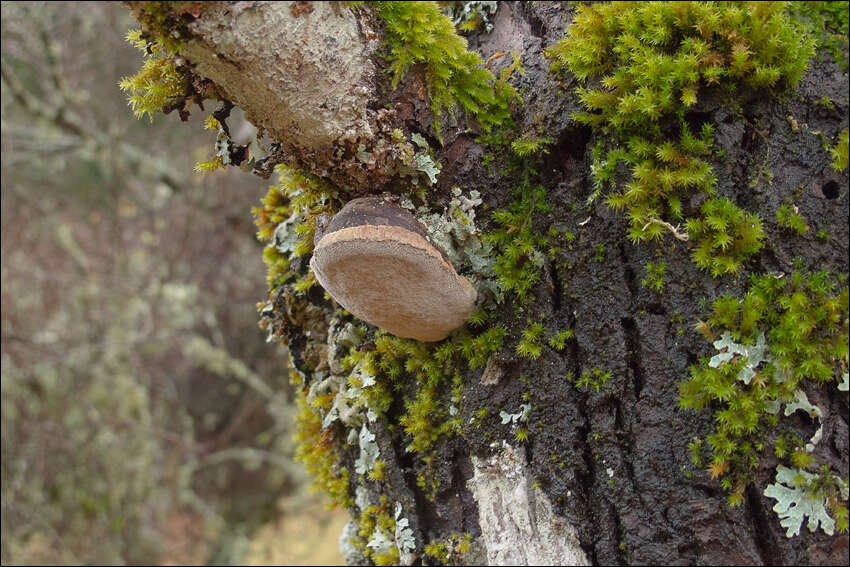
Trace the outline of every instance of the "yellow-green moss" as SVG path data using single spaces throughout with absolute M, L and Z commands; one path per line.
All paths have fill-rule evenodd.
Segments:
M 311 477 L 314 490 L 320 490 L 330 496 L 333 505 L 340 505 L 345 508 L 349 508 L 355 504 L 349 493 L 349 474 L 347 468 L 341 466 L 338 452 L 340 440 L 336 439 L 332 429 L 323 429 L 320 414 L 306 401 L 306 392 L 300 391 L 295 398 L 297 411 L 296 416 L 296 448 L 295 459 L 303 464 L 306 470 Z
M 267 282 L 271 288 L 284 283 L 297 275 L 290 267 L 290 262 L 312 252 L 317 217 L 324 213 L 333 215 L 341 206 L 338 193 L 317 177 L 280 164 L 276 169 L 279 174 L 278 184 L 270 186 L 266 195 L 261 201 L 263 206 L 253 208 L 252 211 L 258 230 L 257 236 L 260 241 L 269 242 L 264 251 L 263 257 L 268 269 Z M 286 231 L 277 232 L 282 223 L 293 224 Z M 312 280 L 308 279 L 301 282 L 302 288 Z M 301 274 L 302 278 L 309 275 Z
M 152 122 L 154 114 L 181 104 L 184 100 L 189 83 L 188 74 L 177 69 L 173 60 L 174 52 L 159 41 L 143 39 L 141 30 L 129 30 L 125 39 L 142 52 L 145 58 L 142 68 L 133 76 L 123 78 L 119 83 L 120 88 L 127 94 L 129 103 L 137 119 L 147 114 Z
M 846 5 L 840 1 L 806 1 L 804 2 L 791 2 L 791 8 L 798 19 L 805 21 L 814 36 L 819 38 L 817 47 L 819 52 L 827 52 L 846 74 L 848 70 L 848 45 L 848 33 L 850 17 Z
M 715 345 L 721 353 L 691 368 L 691 377 L 680 384 L 680 408 L 694 410 L 715 407 L 715 431 L 707 437 L 711 455 L 709 471 L 731 495 L 729 503 L 740 504 L 746 484 L 752 479 L 766 448 L 767 432 L 777 425 L 780 405 L 790 403 L 807 381 L 823 384 L 837 381 L 848 368 L 848 287 L 836 292 L 835 279 L 825 272 L 810 273 L 797 268 L 790 276 L 779 278 L 773 275 L 752 276 L 749 290 L 743 298 L 724 296 L 714 301 L 712 318 L 697 325 L 697 330 Z M 812 463 L 810 456 L 798 445 L 793 452 L 782 441 L 776 456 L 792 453 L 793 465 L 804 468 Z M 748 356 L 726 354 L 730 340 L 748 349 Z M 698 456 L 702 449 L 692 447 Z
M 845 128 L 839 136 L 839 139 L 836 145 L 830 149 L 830 152 L 833 157 L 832 167 L 834 170 L 839 172 L 847 170 L 850 159 L 850 129 Z
M 441 10 L 437 2 L 394 1 L 373 3 L 378 14 L 386 24 L 387 68 L 394 88 L 414 65 L 424 66 L 426 83 L 434 117 L 434 127 L 439 138 L 441 129 L 441 115 L 459 105 L 478 121 L 485 131 L 509 119 L 511 102 L 517 98 L 516 92 L 505 80 L 497 79 L 484 66 L 480 55 L 467 49 L 467 40 L 458 35 L 452 22 Z
M 387 544 L 383 549 L 376 546 L 370 546 L 369 542 L 375 540 L 377 531 L 383 534 L 384 540 L 395 542 L 396 522 L 390 511 L 389 499 L 385 496 L 381 496 L 379 504 L 366 507 L 356 519 L 359 530 L 357 540 L 352 543 L 369 559 L 377 566 L 399 565 L 399 551 L 396 543 Z
M 463 534 L 452 534 L 440 540 L 434 540 L 428 543 L 424 549 L 425 554 L 429 555 L 443 565 L 459 564 L 464 555 L 470 551 L 472 542 L 472 536 L 468 533 Z
M 787 16 L 783 2 L 718 3 L 708 2 L 612 2 L 580 6 L 566 36 L 548 51 L 554 73 L 567 68 L 581 81 L 594 79 L 592 86 L 575 90 L 586 110 L 573 116 L 576 121 L 590 125 L 603 137 L 593 154 L 594 198 L 609 185 L 615 185 L 614 172 L 621 162 L 631 169 L 631 180 L 616 187 L 608 197 L 608 205 L 627 209 L 631 225 L 629 237 L 636 242 L 657 239 L 670 232 L 683 241 L 694 234 L 700 241 L 693 260 L 716 276 L 738 272 L 745 258 L 759 251 L 763 235 L 760 224 L 748 221 L 752 217 L 727 200 L 709 200 L 698 218 L 688 219 L 688 234 L 682 234 L 674 224 L 682 219 L 681 200 L 693 191 L 714 195 L 715 175 L 705 159 L 714 140 L 710 124 L 703 125 L 699 138 L 690 134 L 683 117 L 696 105 L 701 92 L 716 91 L 712 96 L 730 96 L 740 89 L 775 89 L 796 85 L 807 68 L 815 43 L 798 23 Z M 670 122 L 680 124 L 681 134 L 678 144 L 673 143 L 669 129 Z M 713 226 L 707 217 L 721 212 L 725 222 Z
M 776 216 L 777 222 L 781 227 L 793 230 L 799 234 L 807 232 L 810 228 L 803 217 L 795 206 L 787 204 L 783 204 L 777 211 Z

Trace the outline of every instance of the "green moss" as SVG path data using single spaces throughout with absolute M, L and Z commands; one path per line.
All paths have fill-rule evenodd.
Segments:
M 152 122 L 154 113 L 172 109 L 185 101 L 189 84 L 188 74 L 176 68 L 173 59 L 175 53 L 159 41 L 143 39 L 141 30 L 129 30 L 125 39 L 142 52 L 145 58 L 142 68 L 133 76 L 123 78 L 119 83 L 120 88 L 127 94 L 129 103 L 137 119 L 147 114 Z
M 481 306 L 479 306 L 471 313 L 467 324 L 473 327 L 479 327 L 483 326 L 486 322 L 489 316 L 489 314 L 487 310 Z
M 762 249 L 764 236 L 761 220 L 755 213 L 748 213 L 740 209 L 728 198 L 706 200 L 701 209 L 702 217 L 688 219 L 686 225 L 689 236 L 699 243 L 693 251 L 694 262 L 701 268 L 708 271 L 715 277 L 725 274 L 734 274 L 739 272 L 745 259 Z
M 278 184 L 270 186 L 266 195 L 261 201 L 263 206 L 253 208 L 252 212 L 258 229 L 257 237 L 260 241 L 269 242 L 264 250 L 263 257 L 268 269 L 267 281 L 270 288 L 290 281 L 298 275 L 290 266 L 293 260 L 312 253 L 317 216 L 324 214 L 333 214 L 342 206 L 337 191 L 330 188 L 319 178 L 280 164 L 276 169 L 279 174 Z M 307 279 L 301 279 L 302 292 L 310 279 L 307 273 Z
M 560 351 L 564 349 L 566 345 L 566 341 L 574 338 L 574 333 L 572 329 L 565 329 L 559 331 L 555 334 L 549 338 L 548 342 L 549 346 L 556 350 Z
M 799 212 L 795 206 L 789 206 L 788 204 L 784 204 L 777 210 L 776 217 L 779 226 L 795 231 L 799 234 L 803 234 L 808 231 L 810 227 L 806 223 L 805 219 Z
M 824 108 L 833 112 L 836 108 L 834 102 L 830 97 L 822 97 L 816 101 L 815 100 L 815 104 Z
M 172 1 L 149 1 L 141 5 L 135 15 L 145 30 L 172 55 L 178 54 L 182 46 L 182 38 L 188 36 L 185 20 L 181 19 L 183 14 L 192 12 L 196 8 L 192 2 Z
M 696 327 L 707 339 L 713 341 L 720 354 L 691 368 L 691 377 L 680 384 L 680 408 L 694 410 L 714 407 L 715 430 L 707 439 L 711 450 L 709 471 L 731 495 L 730 503 L 739 503 L 745 486 L 753 477 L 764 451 L 768 431 L 777 425 L 780 406 L 791 402 L 806 382 L 825 383 L 836 382 L 848 366 L 848 287 L 836 292 L 836 285 L 826 272 L 811 273 L 797 269 L 791 275 L 781 279 L 771 275 L 753 276 L 748 291 L 742 299 L 724 296 L 714 301 L 712 318 Z M 807 451 L 795 450 L 797 465 L 806 466 Z M 792 451 L 784 440 L 776 453 L 785 455 Z M 723 338 L 719 341 L 716 331 L 723 331 Z M 745 348 L 748 355 L 734 354 Z
M 676 222 L 683 220 L 682 201 L 689 193 L 700 192 L 710 195 L 714 195 L 716 179 L 709 163 L 702 158 L 708 155 L 713 144 L 713 126 L 704 124 L 698 137 L 693 135 L 686 123 L 682 123 L 678 144 L 670 141 L 654 143 L 648 138 L 638 135 L 631 136 L 624 147 L 617 147 L 607 152 L 603 158 L 600 151 L 595 152 L 592 170 L 594 177 L 594 194 L 598 195 L 607 186 L 614 187 L 614 174 L 620 162 L 630 167 L 631 181 L 609 193 L 606 204 L 618 210 L 627 210 L 630 222 L 629 239 L 636 242 L 660 239 L 669 231 L 676 232 L 664 219 Z
M 602 137 L 594 152 L 593 176 L 595 186 L 591 201 L 610 185 L 609 206 L 627 210 L 631 225 L 628 237 L 635 242 L 661 238 L 668 230 L 681 240 L 688 240 L 673 223 L 682 220 L 682 199 L 693 191 L 714 195 L 715 176 L 706 158 L 713 142 L 712 125 L 703 125 L 699 137 L 690 134 L 684 117 L 697 102 L 700 92 L 715 89 L 729 94 L 741 89 L 783 88 L 795 85 L 806 70 L 815 45 L 800 26 L 787 16 L 781 3 L 756 3 L 662 2 L 640 3 L 615 2 L 580 6 L 567 35 L 548 51 L 554 73 L 568 68 L 579 80 L 593 79 L 593 87 L 576 89 L 586 111 L 573 116 L 576 121 L 593 126 Z M 729 229 L 710 226 L 704 206 L 702 218 L 688 220 L 689 235 L 700 242 L 693 259 L 715 276 L 738 271 L 744 258 L 760 249 L 760 224 L 727 200 L 715 200 L 708 208 L 715 218 L 721 212 Z M 632 179 L 623 183 L 614 178 L 619 162 L 629 167 Z M 678 143 L 672 141 L 670 124 L 680 130 Z M 720 258 L 705 258 L 706 252 Z
M 368 506 L 356 519 L 359 528 L 357 540 L 352 543 L 369 559 L 376 565 L 399 565 L 399 551 L 395 542 L 396 522 L 390 512 L 389 502 L 386 496 L 382 496 L 378 505 Z
M 591 387 L 597 392 L 599 392 L 601 388 L 612 376 L 611 372 L 607 372 L 599 368 L 594 368 L 591 370 L 584 370 L 580 378 L 575 383 L 576 387 L 588 391 Z M 567 381 L 572 381 L 572 374 L 570 373 L 567 377 Z
M 548 246 L 548 238 L 536 234 L 533 229 L 533 217 L 536 212 L 546 212 L 550 210 L 546 202 L 546 189 L 540 185 L 530 186 L 523 182 L 515 192 L 516 198 L 507 209 L 495 211 L 492 217 L 501 227 L 483 236 L 483 240 L 493 246 L 497 255 L 493 268 L 503 293 L 513 293 L 522 301 L 527 300 L 527 294 L 531 287 L 541 279 L 545 259 L 539 249 Z
M 554 142 L 551 138 L 538 136 L 530 134 L 527 134 L 511 142 L 511 150 L 519 157 L 528 157 L 539 153 L 548 154 L 547 146 Z
M 468 532 L 464 534 L 452 534 L 441 540 L 434 540 L 425 545 L 424 552 L 443 565 L 458 564 L 463 563 L 459 561 L 471 549 L 472 537 Z
M 458 35 L 451 20 L 441 12 L 437 2 L 394 1 L 373 3 L 378 14 L 386 24 L 386 39 L 388 67 L 394 89 L 412 67 L 422 64 L 434 118 L 435 129 L 439 138 L 441 127 L 441 115 L 459 105 L 478 121 L 485 131 L 510 119 L 510 103 L 518 97 L 515 91 L 503 78 L 496 79 L 491 72 L 484 68 L 480 55 L 467 49 L 467 40 Z
M 664 277 L 666 269 L 666 265 L 664 261 L 660 261 L 656 263 L 648 262 L 645 266 L 647 273 L 646 277 L 641 280 L 641 285 L 652 289 L 659 293 L 663 292 L 665 285 L 665 281 Z
M 838 1 L 808 1 L 791 3 L 791 7 L 797 19 L 804 21 L 813 36 L 818 37 L 818 51 L 828 53 L 839 65 L 844 72 L 848 72 L 848 11 L 845 3 Z
M 850 159 L 850 129 L 845 128 L 840 134 L 838 142 L 834 147 L 830 149 L 830 152 L 833 157 L 832 167 L 835 171 L 839 172 L 847 170 Z
M 476 336 L 470 335 L 461 335 L 459 342 L 459 346 L 460 352 L 466 363 L 472 369 L 482 368 L 490 355 L 501 350 L 506 334 L 505 328 L 499 326 L 495 326 Z M 438 350 L 434 355 L 440 355 L 439 359 L 443 359 L 442 353 Z
M 449 550 L 447 544 L 443 542 L 432 541 L 425 546 L 425 553 L 429 555 L 444 565 L 448 563 L 448 558 Z
M 504 329 L 493 328 L 476 336 L 466 332 L 457 333 L 450 340 L 432 344 L 398 338 L 381 332 L 377 333 L 374 340 L 374 350 L 376 375 L 380 378 L 382 374 L 400 389 L 406 392 L 404 405 L 405 413 L 399 417 L 399 423 L 408 439 L 407 450 L 426 456 L 430 448 L 441 436 L 458 432 L 460 427 L 460 406 L 463 383 L 461 371 L 467 367 L 475 368 L 483 366 L 490 354 L 501 349 L 505 333 Z
M 533 359 L 537 359 L 540 355 L 542 351 L 542 347 L 540 343 L 543 331 L 543 325 L 538 322 L 530 325 L 522 331 L 522 337 L 516 347 L 516 351 L 520 356 Z
M 566 67 L 580 80 L 601 76 L 602 88 L 578 90 L 590 113 L 577 117 L 581 121 L 592 124 L 606 124 L 617 129 L 633 127 L 652 132 L 659 129 L 658 118 L 685 110 L 696 103 L 698 90 L 713 84 L 730 84 L 735 87 L 761 88 L 796 84 L 807 68 L 814 42 L 806 36 L 801 26 L 787 16 L 782 3 L 744 3 L 674 2 L 630 3 L 615 2 L 579 7 L 568 35 L 548 51 L 555 71 Z
M 350 508 L 354 503 L 349 494 L 349 474 L 347 469 L 341 465 L 337 447 L 340 441 L 335 438 L 333 429 L 323 429 L 321 418 L 317 410 L 306 401 L 306 393 L 303 389 L 295 398 L 297 408 L 295 441 L 296 445 L 295 459 L 303 464 L 306 470 L 311 477 L 314 490 L 320 490 L 329 495 L 333 506 L 340 505 L 345 508 Z

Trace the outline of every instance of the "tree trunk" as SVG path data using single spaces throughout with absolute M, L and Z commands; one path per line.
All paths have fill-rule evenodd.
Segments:
M 211 83 L 217 96 L 238 105 L 270 141 L 268 155 L 251 165 L 267 175 L 271 164 L 283 163 L 318 177 L 345 202 L 360 195 L 390 193 L 439 215 L 452 208 L 453 188 L 481 194 L 474 221 L 480 233 L 534 234 L 540 252 L 526 259 L 541 266 L 525 299 L 502 290 L 503 300 L 486 302 L 485 277 L 463 262 L 472 257 L 455 241 L 454 268 L 476 280 L 489 319 L 456 332 L 475 339 L 490 329 L 506 330 L 499 352 L 459 366 L 459 380 L 439 383 L 428 411 L 433 435 L 423 449 L 411 449 L 414 416 L 427 378 L 417 377 L 416 354 L 393 355 L 409 364 L 394 376 L 383 375 L 389 365 L 373 372 L 391 399 L 377 418 L 363 417 L 372 402 L 343 396 L 356 358 L 342 361 L 343 354 L 384 352 L 373 328 L 336 307 L 319 286 L 293 292 L 292 281 L 272 288 L 263 323 L 289 346 L 308 411 L 325 426 L 305 443 L 321 444 L 328 469 L 318 473 L 338 481 L 336 494 L 355 520 L 340 542 L 350 562 L 374 561 L 523 564 L 848 564 L 848 536 L 816 529 L 789 538 L 764 489 L 774 481 L 779 460 L 768 445 L 734 508 L 717 478 L 692 461 L 689 444 L 713 433 L 717 403 L 699 411 L 680 410 L 680 384 L 700 360 L 717 352 L 693 327 L 710 315 L 712 301 L 723 294 L 746 295 L 749 274 L 792 274 L 796 257 L 808 269 L 848 273 L 848 177 L 831 169 L 832 157 L 821 139 L 833 141 L 847 125 L 847 77 L 830 58 L 816 58 L 790 96 L 741 99 L 737 108 L 710 93 L 684 119 L 715 126 L 715 154 L 709 159 L 717 179 L 717 192 L 763 219 L 766 243 L 738 275 L 711 276 L 691 261 L 695 243 L 666 234 L 652 243 L 632 243 L 627 215 L 606 205 L 604 196 L 586 204 L 594 189 L 592 149 L 603 134 L 570 119 L 583 108 L 573 89 L 581 83 L 568 73 L 553 75 L 543 51 L 561 39 L 573 20 L 574 7 L 565 3 L 502 3 L 489 18 L 492 30 L 471 33 L 470 43 L 497 75 L 519 55 L 523 66 L 507 78 L 520 94 L 507 139 L 549 138 L 548 152 L 522 160 L 484 136 L 478 123 L 459 111 L 436 131 L 427 66 L 415 64 L 393 89 L 381 43 L 389 33 L 373 7 L 313 2 L 218 2 L 173 8 L 164 24 L 184 44 L 180 54 L 196 81 Z M 796 411 L 783 422 L 805 441 L 823 427 L 812 455 L 844 479 L 848 478 L 848 401 L 833 383 L 806 382 L 804 391 L 823 414 L 817 419 Z M 532 203 L 523 226 L 502 226 L 492 213 L 520 198 L 513 189 L 545 187 L 546 203 Z M 777 209 L 791 201 L 812 227 L 805 235 L 792 232 L 777 223 Z M 432 161 L 442 166 L 434 184 L 409 159 L 423 148 L 412 135 L 424 136 Z M 658 292 L 647 283 L 648 262 L 665 266 Z M 145 27 L 157 32 L 146 3 L 129 3 Z M 332 403 L 362 412 L 361 418 L 328 417 Z M 685 214 L 696 214 L 701 201 L 684 202 Z M 434 362 L 439 344 L 422 346 Z M 354 340 L 348 322 L 367 331 Z M 307 256 L 293 269 L 307 274 Z M 777 437 L 771 428 L 764 435 L 769 446 Z

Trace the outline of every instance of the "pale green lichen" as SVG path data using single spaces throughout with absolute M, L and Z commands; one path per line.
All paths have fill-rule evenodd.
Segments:
M 452 189 L 452 198 L 445 209 L 439 212 L 432 212 L 426 207 L 420 207 L 416 212 L 417 218 L 426 228 L 431 240 L 445 251 L 450 261 L 458 272 L 468 277 L 480 292 L 487 291 L 491 297 L 501 297 L 502 292 L 496 280 L 494 271 L 495 253 L 491 244 L 481 238 L 481 233 L 476 224 L 476 208 L 482 204 L 478 191 L 472 191 L 466 196 L 460 188 L 456 187 Z
M 763 495 L 778 501 L 772 509 L 780 516 L 780 523 L 786 530 L 786 537 L 790 538 L 799 535 L 804 520 L 808 518 L 807 527 L 812 534 L 819 528 L 828 535 L 833 535 L 837 523 L 827 512 L 828 496 L 827 491 L 838 492 L 842 500 L 848 500 L 848 484 L 831 473 L 824 475 L 816 475 L 797 468 L 793 469 L 780 465 L 777 469 L 776 482 L 767 486 Z
M 355 462 L 355 471 L 359 474 L 366 474 L 371 471 L 380 454 L 379 448 L 375 440 L 375 435 L 370 431 L 364 422 L 358 436 L 360 454 Z
M 396 523 L 395 538 L 395 544 L 398 549 L 400 562 L 403 565 L 409 565 L 413 562 L 416 545 L 412 529 L 409 526 L 409 519 L 401 516 L 403 509 L 401 503 L 397 502 L 394 515 Z

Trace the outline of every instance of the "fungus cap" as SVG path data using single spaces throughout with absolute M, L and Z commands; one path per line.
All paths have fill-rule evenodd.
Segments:
M 474 307 L 477 292 L 467 279 L 458 275 L 442 249 L 428 240 L 427 230 L 408 211 L 379 197 L 365 197 L 350 201 L 314 238 L 315 248 L 310 264 L 320 284 L 343 307 L 359 318 L 400 337 L 428 341 L 437 341 L 446 337 L 451 331 L 465 323 Z

